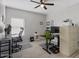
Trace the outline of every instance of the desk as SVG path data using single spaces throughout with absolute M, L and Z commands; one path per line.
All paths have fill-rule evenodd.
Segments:
M 60 33 L 54 33 L 52 34 L 53 40 L 50 40 L 54 42 L 58 45 L 59 48 L 60 44 Z M 55 39 L 56 36 L 57 39 Z
M 53 35 L 60 35 L 60 33 L 53 33 Z
M 13 34 L 11 34 L 11 37 L 18 37 L 20 35 L 16 33 Z

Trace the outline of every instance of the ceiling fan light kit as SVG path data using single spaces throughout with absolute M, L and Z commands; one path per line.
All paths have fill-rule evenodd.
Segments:
M 55 4 L 53 3 L 46 3 L 47 0 L 40 0 L 40 2 L 37 2 L 32 0 L 30 1 L 38 4 L 40 4 L 34 8 L 36 8 L 41 7 L 45 9 L 46 11 L 47 9 L 46 5 L 53 6 Z
M 42 9 L 44 6 L 44 4 L 41 4 Z

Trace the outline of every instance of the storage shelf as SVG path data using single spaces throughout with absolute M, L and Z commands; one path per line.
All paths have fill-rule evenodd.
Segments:
M 11 43 L 10 45 L 10 40 L 7 40 L 5 37 L 5 40 L 0 40 L 0 58 L 9 57 L 10 57 L 10 55 L 11 49 L 10 51 L 11 45 L 10 47 Z

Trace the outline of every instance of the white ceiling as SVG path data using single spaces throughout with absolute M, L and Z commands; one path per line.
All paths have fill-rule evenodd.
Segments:
M 42 8 L 40 7 L 36 9 L 34 7 L 38 5 L 38 4 L 31 2 L 29 1 L 31 0 L 4 0 L 4 4 L 7 6 L 20 9 L 31 11 L 41 13 L 46 14 L 46 11 Z
M 57 11 L 64 8 L 69 7 L 78 3 L 79 3 L 79 0 L 50 0 L 47 2 L 54 2 L 56 4 L 54 6 L 50 6 L 48 7 L 47 5 L 48 9 L 47 11 L 40 7 L 36 9 L 33 8 L 38 5 L 38 4 L 31 2 L 29 1 L 31 0 L 3 0 L 4 4 L 7 6 L 21 9 L 31 11 L 45 14 L 51 10 L 56 11 L 57 9 Z M 36 1 L 40 1 L 38 0 L 33 0 Z
M 70 8 L 72 6 L 73 8 L 73 5 L 79 4 L 79 0 L 57 0 L 53 1 L 55 4 L 53 7 L 50 7 L 49 5 L 47 13 L 51 13 L 51 10 L 53 14 L 55 12 L 56 13 L 60 11 L 65 9 L 66 8 Z M 50 1 L 52 2 L 52 0 Z

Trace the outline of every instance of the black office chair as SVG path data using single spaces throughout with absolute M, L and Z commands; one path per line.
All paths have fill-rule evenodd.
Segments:
M 12 37 L 12 52 L 14 53 L 20 51 L 22 49 L 22 45 L 21 45 L 17 43 L 24 41 L 22 39 L 22 35 L 23 31 L 20 31 L 18 35 L 18 37 Z

